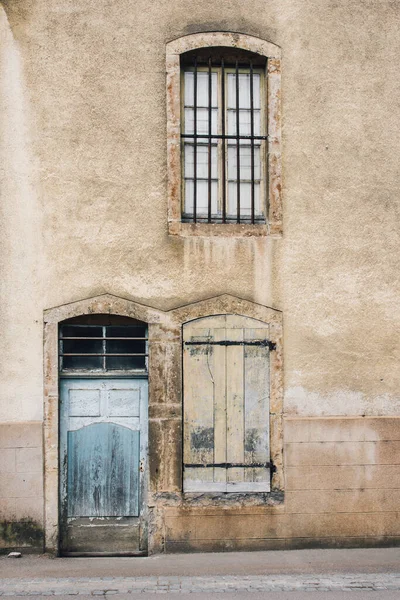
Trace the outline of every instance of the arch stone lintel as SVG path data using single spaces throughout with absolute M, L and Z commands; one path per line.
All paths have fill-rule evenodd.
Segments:
M 156 323 L 161 322 L 164 312 L 128 299 L 122 298 L 108 293 L 55 307 L 44 311 L 44 319 L 45 323 L 57 323 L 70 318 L 87 314 L 114 314 L 134 318 L 149 323 Z
M 241 33 L 235 32 L 199 32 L 201 33 L 190 34 L 171 41 L 167 45 L 167 55 L 178 55 L 191 50 L 204 47 L 216 47 L 220 46 L 227 47 L 238 48 L 256 53 L 269 58 L 280 58 L 281 54 L 280 48 L 276 45 L 270 42 L 256 37 Z
M 254 302 L 233 296 L 228 294 L 224 294 L 180 307 L 169 312 L 173 320 L 181 324 L 198 318 L 220 314 L 236 314 L 256 319 L 267 323 L 282 324 L 282 314 L 279 310 L 261 305 Z

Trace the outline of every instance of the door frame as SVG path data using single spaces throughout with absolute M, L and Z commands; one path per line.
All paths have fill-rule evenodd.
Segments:
M 107 294 L 47 310 L 44 314 L 44 427 L 43 431 L 44 459 L 44 517 L 45 551 L 59 555 L 60 549 L 60 530 L 61 524 L 59 483 L 60 479 L 59 458 L 59 416 L 60 386 L 58 336 L 59 324 L 69 318 L 90 314 L 109 314 L 130 317 L 148 324 L 148 333 L 149 355 L 151 352 L 152 342 L 158 342 L 158 324 L 162 322 L 165 313 L 138 303 Z M 147 499 L 149 488 L 149 475 L 143 479 L 146 489 L 141 490 L 144 495 L 144 507 L 147 511 Z M 149 356 L 149 368 L 148 379 L 149 383 L 148 402 L 149 407 L 152 395 L 151 360 Z M 147 450 L 147 472 L 149 469 L 149 450 Z

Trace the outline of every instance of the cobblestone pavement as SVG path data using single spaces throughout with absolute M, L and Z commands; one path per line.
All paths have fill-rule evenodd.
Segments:
M 77 596 L 81 595 L 108 596 L 119 594 L 139 594 L 143 593 L 168 594 L 206 593 L 246 592 L 339 591 L 355 591 L 400 590 L 400 573 L 354 574 L 345 573 L 320 576 L 300 575 L 228 576 L 188 577 L 173 576 L 124 578 L 120 577 L 91 578 L 1 579 L 0 584 L 0 596 Z

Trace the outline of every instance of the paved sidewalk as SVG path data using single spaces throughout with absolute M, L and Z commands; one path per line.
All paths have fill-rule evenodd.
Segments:
M 0 558 L 0 596 L 41 596 L 62 595 L 109 596 L 118 594 L 167 593 L 185 594 L 189 593 L 301 591 L 400 590 L 400 548 L 384 549 L 325 550 L 179 555 L 164 555 L 146 558 L 56 558 L 27 556 L 20 559 Z
M 367 575 L 348 574 L 344 575 L 329 575 L 322 577 L 299 575 L 265 576 L 250 576 L 188 577 L 110 578 L 56 578 L 28 580 L 24 579 L 5 579 L 0 584 L 0 593 L 1 597 L 14 596 L 55 596 L 59 595 L 70 596 L 82 595 L 107 596 L 118 594 L 163 593 L 225 592 L 243 592 L 312 591 L 352 591 L 400 590 L 400 575 L 388 574 L 373 574 Z

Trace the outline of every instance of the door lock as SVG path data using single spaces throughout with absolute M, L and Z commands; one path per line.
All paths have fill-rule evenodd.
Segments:
M 144 472 L 144 461 L 142 460 L 140 461 L 139 470 L 140 472 Z

